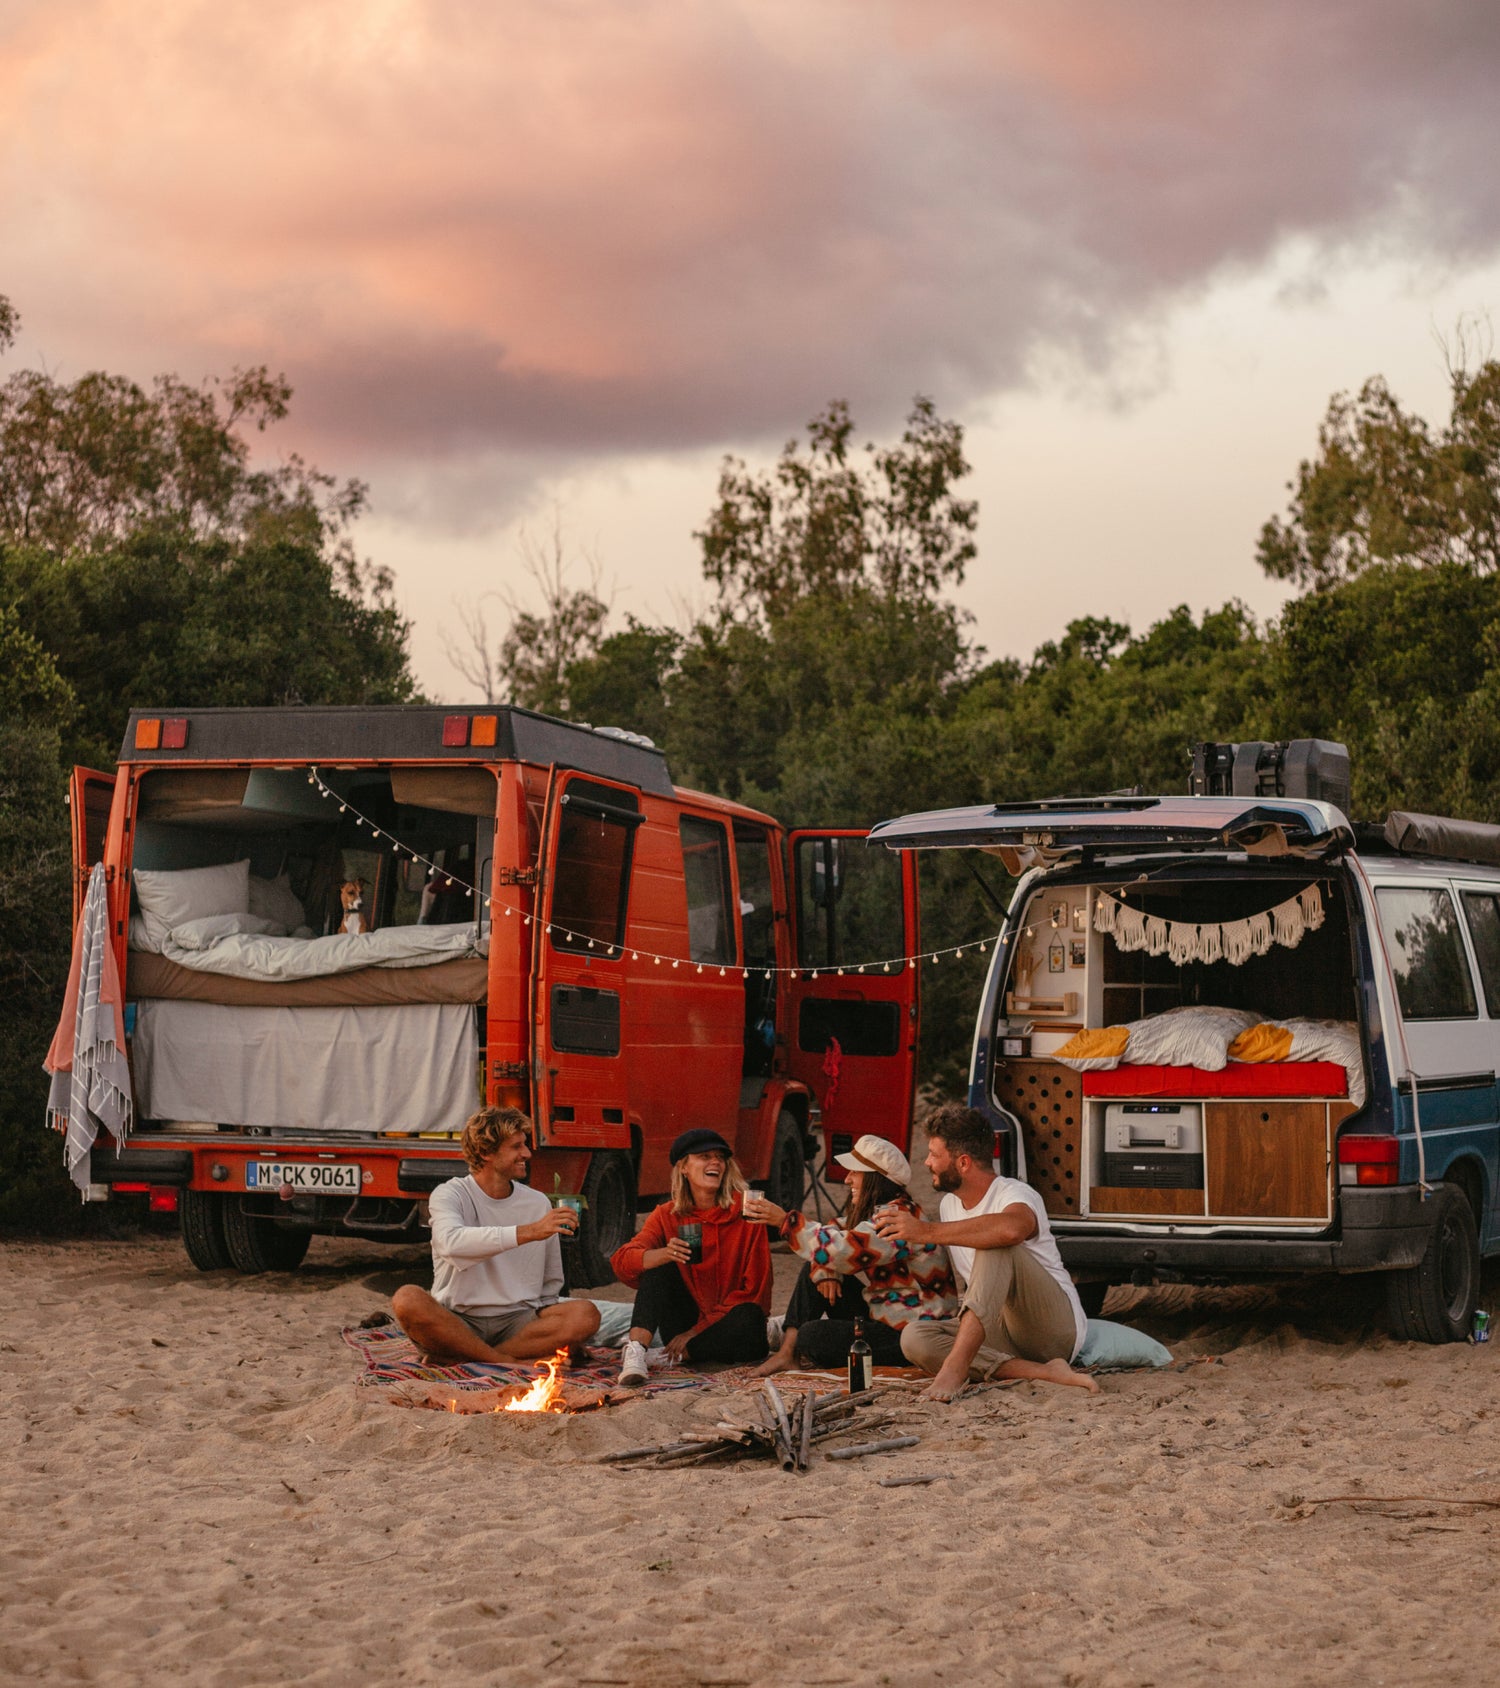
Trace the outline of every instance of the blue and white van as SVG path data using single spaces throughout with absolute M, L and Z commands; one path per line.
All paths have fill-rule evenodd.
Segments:
M 896 850 L 966 849 L 993 854 L 1019 881 L 994 948 L 973 1045 L 969 1101 L 993 1120 L 1001 1165 L 1042 1191 L 1063 1256 L 1096 1308 L 1111 1283 L 1196 1282 L 1315 1273 L 1385 1273 L 1390 1324 L 1400 1338 L 1436 1342 L 1465 1339 L 1476 1311 L 1482 1256 L 1500 1252 L 1500 827 L 1406 814 L 1356 830 L 1337 806 L 1300 797 L 1126 795 L 953 809 L 886 820 L 869 835 Z

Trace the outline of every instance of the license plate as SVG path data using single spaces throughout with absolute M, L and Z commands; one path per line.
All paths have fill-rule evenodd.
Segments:
M 251 1190 L 278 1190 L 288 1186 L 299 1192 L 357 1194 L 361 1187 L 361 1167 L 351 1163 L 302 1162 L 293 1163 L 253 1162 L 246 1165 L 246 1189 Z

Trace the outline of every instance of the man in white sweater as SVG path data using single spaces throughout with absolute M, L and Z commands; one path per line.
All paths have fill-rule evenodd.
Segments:
M 515 1108 L 485 1107 L 466 1122 L 460 1143 L 471 1172 L 437 1186 L 429 1201 L 433 1268 L 432 1293 L 408 1284 L 397 1291 L 392 1305 L 396 1320 L 409 1337 L 432 1359 L 501 1363 L 541 1359 L 571 1345 L 585 1343 L 599 1327 L 599 1310 L 588 1300 L 559 1299 L 563 1278 L 559 1235 L 574 1232 L 579 1219 L 572 1209 L 555 1206 L 523 1182 L 531 1160 L 530 1121 Z

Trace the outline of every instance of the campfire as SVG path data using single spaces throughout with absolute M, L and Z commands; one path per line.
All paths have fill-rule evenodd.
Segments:
M 568 1412 L 570 1408 L 563 1397 L 564 1387 L 558 1376 L 567 1359 L 567 1350 L 560 1350 L 545 1362 L 546 1374 L 537 1378 L 524 1392 L 508 1401 L 495 1410 L 511 1412 Z

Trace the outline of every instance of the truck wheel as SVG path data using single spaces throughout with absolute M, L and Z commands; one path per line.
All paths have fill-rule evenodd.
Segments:
M 223 1212 L 227 1199 L 216 1193 L 182 1189 L 179 1193 L 178 1210 L 179 1228 L 185 1250 L 192 1264 L 201 1271 L 227 1270 L 233 1265 L 225 1236 Z
M 1473 1210 L 1463 1192 L 1451 1184 L 1440 1185 L 1431 1199 L 1432 1217 L 1430 1236 L 1422 1261 L 1414 1268 L 1389 1272 L 1386 1279 L 1387 1310 L 1392 1332 L 1400 1340 L 1440 1343 L 1465 1340 L 1470 1332 L 1479 1290 L 1481 1262 Z
M 570 1289 L 592 1288 L 615 1281 L 610 1256 L 636 1233 L 637 1189 L 633 1162 L 627 1152 L 607 1151 L 593 1154 L 581 1191 L 586 1203 L 575 1240 L 564 1246 L 565 1271 Z
M 246 1214 L 237 1202 L 225 1201 L 224 1234 L 232 1264 L 243 1273 L 295 1270 L 301 1263 L 309 1247 L 311 1232 L 305 1229 L 278 1226 L 274 1220 L 264 1216 Z
M 805 1193 L 806 1159 L 801 1126 L 796 1116 L 789 1110 L 783 1109 L 777 1120 L 769 1169 L 763 1188 L 772 1202 L 791 1213 L 801 1209 Z

